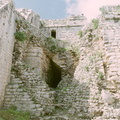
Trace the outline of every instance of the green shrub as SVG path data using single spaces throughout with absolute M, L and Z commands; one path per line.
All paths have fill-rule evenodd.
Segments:
M 13 108 L 12 108 L 5 110 L 0 110 L 0 120 L 30 120 L 30 113 L 28 112 L 19 111 L 15 110 L 17 108 L 15 107 Z
M 99 25 L 99 20 L 97 19 L 93 19 L 92 22 L 94 29 L 97 29 Z
M 81 38 L 83 35 L 82 30 L 81 32 L 80 30 L 78 34 Z
M 62 47 L 59 45 L 61 41 L 53 38 L 51 37 L 47 37 L 49 38 L 45 39 L 45 45 L 47 48 L 48 49 L 53 53 L 57 53 L 57 52 L 61 53 L 66 51 L 67 50 L 63 47 Z
M 24 42 L 26 39 L 26 34 L 23 32 L 16 32 L 15 34 L 14 32 L 15 39 L 18 41 Z
M 99 77 L 102 81 L 104 78 L 104 74 L 103 73 L 99 71 L 98 74 L 98 79 Z

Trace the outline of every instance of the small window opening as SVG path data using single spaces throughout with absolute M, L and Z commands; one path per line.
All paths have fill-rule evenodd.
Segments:
M 51 32 L 51 37 L 56 38 L 56 32 L 57 31 L 53 30 Z

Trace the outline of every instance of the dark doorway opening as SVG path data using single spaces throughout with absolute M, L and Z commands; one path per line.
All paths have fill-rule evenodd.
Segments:
M 50 61 L 50 65 L 49 69 L 47 73 L 47 78 L 46 83 L 50 86 L 48 87 L 55 88 L 56 88 L 59 83 L 61 80 L 61 69 L 56 63 L 51 60 Z
M 56 38 L 56 32 L 57 31 L 53 30 L 51 32 L 51 37 Z

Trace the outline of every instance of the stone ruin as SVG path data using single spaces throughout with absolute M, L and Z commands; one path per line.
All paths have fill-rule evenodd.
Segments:
M 120 118 L 120 48 L 120 5 L 116 6 L 105 6 L 100 9 L 102 13 L 98 18 L 93 20 L 91 23 L 87 24 L 85 16 L 72 16 L 64 19 L 54 20 L 43 20 L 35 13 L 31 10 L 25 9 L 20 9 L 16 10 L 13 2 L 9 0 L 2 0 L 0 3 L 0 68 L 0 107 L 6 109 L 12 106 L 16 106 L 18 110 L 27 111 L 31 112 L 31 118 L 37 118 L 40 120 L 119 120 Z M 17 37 L 18 34 L 22 36 Z

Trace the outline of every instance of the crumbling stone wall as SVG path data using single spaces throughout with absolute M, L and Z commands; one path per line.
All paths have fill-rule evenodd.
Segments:
M 84 119 L 101 120 L 112 119 L 119 120 L 120 118 L 119 113 L 120 115 L 119 102 L 120 104 L 119 97 L 119 63 L 119 38 L 120 40 L 119 31 L 119 27 L 120 21 L 119 16 L 118 7 L 114 7 L 110 6 L 108 7 L 104 7 L 106 13 L 102 14 L 100 18 L 99 19 L 98 27 L 96 30 L 94 27 L 94 23 L 92 23 L 84 28 L 83 30 L 82 28 L 82 36 L 78 42 L 79 49 L 80 51 L 80 57 L 78 65 L 75 70 L 74 77 L 68 74 L 63 77 L 63 79 L 59 85 L 56 100 L 58 104 L 58 108 L 59 112 L 61 110 L 61 114 L 65 113 L 66 116 L 69 116 L 70 119 Z M 63 108 L 65 112 L 62 112 Z
M 92 29 L 92 33 L 90 33 L 93 37 L 92 36 L 92 40 L 89 41 L 89 34 L 87 39 L 86 35 L 81 39 L 80 44 L 80 49 L 81 53 L 80 56 L 80 60 L 75 72 L 75 78 L 81 83 L 88 83 L 89 91 L 89 98 L 88 100 L 89 106 L 88 110 L 90 115 L 92 118 L 91 119 L 99 120 L 103 119 L 116 119 L 118 120 L 120 118 L 119 113 L 120 115 L 119 102 L 120 104 L 119 97 L 119 89 L 118 91 L 119 85 L 119 81 L 118 83 L 119 77 L 119 46 L 119 41 L 120 37 L 118 31 L 120 31 L 119 24 L 120 19 L 118 10 L 118 6 L 116 7 L 108 6 L 110 7 L 103 7 L 104 9 L 104 15 L 103 13 L 99 20 L 99 25 L 98 29 L 94 31 Z M 84 40 L 83 42 L 81 41 Z
M 11 106 L 17 106 L 18 111 L 19 110 L 24 110 L 29 111 L 36 115 L 36 116 L 49 115 L 53 113 L 55 109 L 55 105 L 54 101 L 55 97 L 55 91 L 50 88 L 53 87 L 57 87 L 57 84 L 53 83 L 57 78 L 57 70 L 60 74 L 59 75 L 59 79 L 58 83 L 61 79 L 61 68 L 63 67 L 67 67 L 70 65 L 64 66 L 62 66 L 62 63 L 58 64 L 57 61 L 53 60 L 53 56 L 58 56 L 64 52 L 65 51 L 62 46 L 64 45 L 61 40 L 52 39 L 50 40 L 50 44 L 47 44 L 48 40 L 35 25 L 31 24 L 22 16 L 21 16 L 19 12 L 15 11 L 15 23 L 16 33 L 20 32 L 24 33 L 27 37 L 26 37 L 25 41 L 20 41 L 16 39 L 14 45 L 11 74 L 10 81 L 6 89 L 6 94 L 5 94 L 3 107 L 5 108 L 9 108 Z M 60 44 L 59 44 L 53 41 L 57 40 Z M 51 49 L 52 46 L 55 49 Z M 16 99 L 16 96 L 20 96 L 18 97 Z M 55 74 L 54 72 L 56 72 L 56 76 Z
M 37 116 L 42 120 L 50 120 L 50 119 L 54 120 L 58 119 L 69 120 L 77 119 L 76 120 L 84 119 L 95 120 L 102 120 L 111 119 L 120 120 L 120 108 L 119 73 L 119 63 L 120 55 L 119 44 L 120 37 L 119 33 L 120 29 L 120 21 L 119 6 L 108 7 L 104 7 L 101 9 L 103 13 L 98 19 L 97 27 L 94 27 L 94 22 L 90 24 L 83 28 L 86 22 L 85 16 L 75 17 L 76 16 L 62 20 L 40 20 L 39 22 L 39 17 L 31 11 L 24 9 L 15 12 L 12 2 L 8 1 L 4 2 L 3 1 L 0 3 L 2 6 L 0 10 L 1 14 L 0 23 L 1 28 L 3 28 L 0 34 L 0 59 L 0 65 L 2 69 L 0 72 L 0 105 L 3 105 L 5 109 L 9 107 L 14 104 L 20 110 L 26 110 L 31 112 Z M 24 32 L 27 36 L 25 42 L 16 41 L 16 39 L 14 44 L 14 32 Z M 51 30 L 56 30 L 56 36 L 59 40 L 51 38 Z M 81 30 L 82 33 L 79 37 L 77 32 Z M 58 80 L 58 83 L 53 84 L 56 79 Z M 76 47 L 77 47 L 77 51 L 73 49 L 71 49 Z M 65 47 L 69 45 L 69 50 Z M 6 93 L 4 97 L 5 87 L 6 89 Z M 11 78 L 10 75 L 10 67 L 11 69 Z M 14 45 L 14 51 L 12 50 Z M 54 79 L 52 82 L 52 77 Z M 74 47 L 71 45 L 75 45 Z M 3 103 L 4 98 L 4 104 Z
M 17 16 L 16 29 L 18 31 L 24 31 L 25 35 L 29 33 L 29 35 L 24 42 L 18 41 L 16 40 L 15 42 L 13 55 L 12 64 L 11 75 L 9 84 L 7 85 L 6 92 L 4 100 L 3 108 L 8 108 L 11 106 L 16 106 L 18 110 L 30 111 L 31 112 L 36 116 L 45 115 L 45 114 L 49 114 L 53 111 L 54 107 L 53 105 L 54 101 L 54 91 L 51 91 L 45 81 L 46 77 L 46 72 L 47 72 L 49 68 L 48 69 L 49 60 L 45 54 L 42 47 L 42 46 L 37 45 L 40 43 L 36 40 L 40 40 L 42 38 L 41 37 L 38 32 L 39 31 L 32 32 L 32 30 L 37 29 L 29 24 L 30 23 L 26 23 L 26 21 L 23 17 L 19 16 Z M 19 13 L 15 13 L 18 15 L 19 15 Z M 19 19 L 21 21 L 18 21 L 18 17 Z M 24 27 L 24 26 L 26 26 L 25 30 Z M 35 43 L 36 41 L 37 43 L 37 44 Z M 18 96 L 20 97 L 15 97 Z
M 103 114 L 102 119 L 111 119 L 109 118 L 116 119 L 120 119 L 120 108 L 119 110 L 120 102 L 120 97 L 119 92 L 120 94 L 119 87 L 120 87 L 119 80 L 119 47 L 120 33 L 119 35 L 120 27 L 120 10 L 120 6 L 109 6 L 107 7 L 103 7 L 103 8 L 105 12 L 102 20 L 104 21 L 102 25 L 103 27 L 104 32 L 103 33 L 104 47 L 105 53 L 104 51 L 105 57 L 106 75 L 106 79 L 105 84 L 106 84 L 105 88 L 106 92 L 104 92 L 105 96 L 104 98 L 103 92 L 102 94 L 102 98 L 104 102 Z M 106 105 L 107 104 L 109 105 Z
M 72 16 L 65 19 L 48 20 L 42 20 L 42 22 L 44 26 L 42 29 L 42 31 L 45 35 L 49 37 L 51 36 L 51 32 L 52 30 L 56 31 L 56 38 L 64 41 L 68 43 L 66 44 L 74 44 L 74 40 L 79 39 L 79 35 L 78 34 L 79 32 L 83 27 L 86 23 L 86 17 L 84 16 L 73 16 L 75 15 Z

